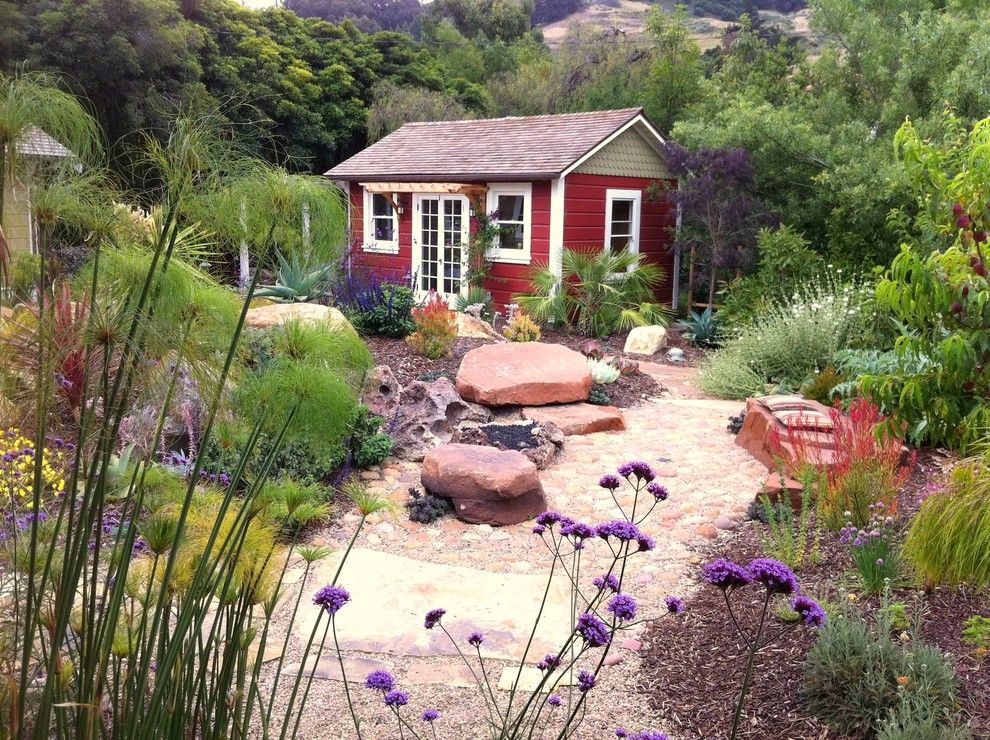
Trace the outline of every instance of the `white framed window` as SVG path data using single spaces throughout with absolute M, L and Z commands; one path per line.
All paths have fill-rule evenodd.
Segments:
M 523 264 L 529 264 L 531 260 L 532 202 L 532 183 L 490 183 L 487 197 L 487 212 L 494 215 L 493 222 L 503 228 L 499 241 L 488 255 L 493 261 Z
M 605 238 L 604 249 L 613 252 L 629 251 L 634 254 L 639 254 L 642 191 L 635 190 L 607 189 L 606 194 L 605 227 Z
M 398 243 L 399 227 L 398 216 L 390 200 L 384 193 L 372 193 L 364 190 L 364 250 L 373 252 L 398 253 Z

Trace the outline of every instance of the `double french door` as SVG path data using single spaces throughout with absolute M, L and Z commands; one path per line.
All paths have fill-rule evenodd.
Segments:
M 467 198 L 462 195 L 431 195 L 423 194 L 414 197 L 413 250 L 413 271 L 416 276 L 416 289 L 420 298 L 432 291 L 442 294 L 450 302 L 465 290 L 464 279 L 466 251 L 469 235 L 469 207 Z

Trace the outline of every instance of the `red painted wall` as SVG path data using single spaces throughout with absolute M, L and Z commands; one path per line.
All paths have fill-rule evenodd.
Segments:
M 623 177 L 572 173 L 565 178 L 564 248 L 602 249 L 605 241 L 606 193 L 608 189 L 642 190 L 640 234 L 640 253 L 644 255 L 644 261 L 661 265 L 665 271 L 665 279 L 657 297 L 667 304 L 671 301 L 672 289 L 674 227 L 676 223 L 676 207 L 666 199 L 661 198 L 658 203 L 648 197 L 646 191 L 656 181 L 646 178 Z M 662 188 L 676 189 L 676 180 L 659 181 Z
M 568 248 L 588 248 L 601 249 L 604 243 L 606 190 L 610 188 L 643 190 L 641 218 L 640 249 L 646 260 L 663 266 L 667 276 L 658 297 L 668 303 L 671 297 L 673 258 L 671 250 L 676 214 L 674 206 L 666 201 L 652 202 L 644 192 L 655 181 L 650 179 L 591 175 L 571 173 L 565 179 L 564 246 Z M 531 261 L 529 265 L 494 263 L 486 285 L 500 309 L 513 301 L 514 294 L 529 291 L 528 276 L 532 268 L 549 264 L 550 236 L 550 181 L 533 182 L 531 241 Z M 399 253 L 394 255 L 363 251 L 363 188 L 354 181 L 349 187 L 351 214 L 351 258 L 353 267 L 371 269 L 393 279 L 402 279 L 410 272 L 412 263 L 412 236 L 413 222 L 412 195 L 404 194 L 405 212 L 399 216 Z M 676 187 L 676 181 L 663 181 L 661 185 L 671 188 Z M 477 222 L 472 219 L 472 232 Z

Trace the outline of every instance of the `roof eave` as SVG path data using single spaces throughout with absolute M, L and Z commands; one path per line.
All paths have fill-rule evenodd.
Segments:
M 391 173 L 361 174 L 336 172 L 332 169 L 323 174 L 326 178 L 348 182 L 356 181 L 373 182 L 447 182 L 451 181 L 462 182 L 506 182 L 548 180 L 556 179 L 560 175 L 560 171 L 520 172 L 509 173 L 503 172 L 492 173 L 488 172 L 460 173 L 455 172 L 426 174 L 420 173 Z

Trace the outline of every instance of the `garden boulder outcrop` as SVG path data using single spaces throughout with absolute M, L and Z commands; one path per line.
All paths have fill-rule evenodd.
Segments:
M 463 400 L 448 377 L 442 377 L 432 382 L 414 381 L 401 390 L 399 406 L 392 420 L 387 423 L 387 430 L 395 442 L 394 454 L 400 458 L 417 461 L 422 460 L 427 451 L 437 446 L 449 442 L 458 426 L 464 423 L 485 423 L 491 421 L 492 415 L 488 408 Z
M 498 526 L 520 523 L 531 519 L 546 510 L 546 502 L 535 464 L 519 451 L 466 444 L 448 444 L 429 451 L 424 457 L 421 478 L 423 486 L 431 493 L 451 499 L 457 517 L 468 523 Z
M 310 323 L 327 322 L 334 328 L 354 331 L 353 327 L 341 311 L 336 308 L 312 303 L 274 303 L 249 309 L 245 317 L 245 327 L 259 329 L 267 329 L 294 320 L 306 324 Z
M 667 344 L 667 333 L 664 327 L 656 325 L 634 327 L 627 336 L 623 352 L 635 354 L 652 355 Z
M 625 421 L 622 413 L 617 407 L 583 403 L 566 404 L 524 409 L 523 417 L 544 424 L 551 424 L 559 428 L 567 436 L 588 434 L 607 431 L 620 431 L 625 429 Z
M 378 365 L 371 370 L 365 380 L 361 396 L 361 402 L 369 408 L 371 412 L 388 420 L 392 418 L 398 408 L 400 397 L 400 386 L 392 369 L 387 365 Z
M 592 377 L 584 356 L 562 345 L 537 342 L 521 342 L 483 345 L 467 352 L 462 360 L 456 379 L 457 390 L 465 400 L 489 406 L 521 405 L 531 406 L 587 400 L 592 384 Z
M 771 471 L 775 471 L 779 460 L 783 463 L 785 475 L 794 478 L 799 478 L 802 459 L 826 467 L 831 465 L 835 456 L 832 431 L 833 424 L 829 409 L 820 403 L 797 396 L 778 395 L 748 399 L 743 425 L 736 437 L 736 444 L 744 448 Z

